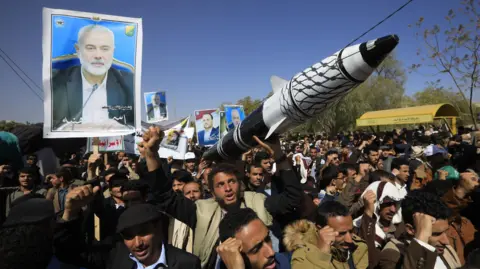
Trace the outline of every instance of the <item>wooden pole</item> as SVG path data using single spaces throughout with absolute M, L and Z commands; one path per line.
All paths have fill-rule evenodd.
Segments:
M 100 241 L 100 220 L 96 214 L 94 214 L 94 235 L 96 240 L 99 241 Z M 93 149 L 92 147 L 93 154 L 99 154 L 99 143 L 100 141 L 98 137 L 94 137 L 96 138 L 93 138 Z

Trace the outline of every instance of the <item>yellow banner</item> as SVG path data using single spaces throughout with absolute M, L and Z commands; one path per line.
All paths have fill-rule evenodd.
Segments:
M 357 127 L 366 126 L 388 125 L 409 124 L 424 123 L 429 122 L 433 122 L 433 116 L 431 115 L 416 115 L 414 116 L 409 116 L 389 117 L 385 118 L 363 119 L 357 119 L 356 124 L 357 122 Z

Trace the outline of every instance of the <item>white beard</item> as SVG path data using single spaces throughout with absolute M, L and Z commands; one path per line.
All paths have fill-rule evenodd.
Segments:
M 92 63 L 89 62 L 84 59 L 83 56 L 79 50 L 78 55 L 78 57 L 80 61 L 82 68 L 92 75 L 100 76 L 106 74 L 107 72 L 110 68 L 112 64 L 113 60 L 113 57 L 112 60 L 108 62 L 105 62 L 102 60 L 96 62 L 100 62 L 104 64 L 102 67 L 93 66 Z

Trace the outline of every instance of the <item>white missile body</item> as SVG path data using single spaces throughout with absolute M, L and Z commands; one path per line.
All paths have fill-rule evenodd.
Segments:
M 317 115 L 338 101 L 356 87 L 366 80 L 396 46 L 399 40 L 396 35 L 389 35 L 378 39 L 347 47 L 339 51 L 299 73 L 288 81 L 275 76 L 271 78 L 272 87 L 274 94 L 270 97 L 258 108 L 245 118 L 239 126 L 232 130 L 204 154 L 204 159 L 234 159 L 257 143 L 251 137 L 255 135 L 266 140 L 273 134 L 280 134 L 303 123 L 309 119 Z

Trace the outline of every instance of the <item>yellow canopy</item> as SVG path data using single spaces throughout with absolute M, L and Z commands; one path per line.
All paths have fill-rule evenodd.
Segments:
M 403 108 L 368 112 L 362 115 L 357 121 L 357 127 L 370 126 L 387 125 L 410 124 L 433 122 L 434 119 L 443 118 L 455 118 L 459 116 L 457 111 L 451 104 L 436 104 L 434 105 L 429 105 Z

